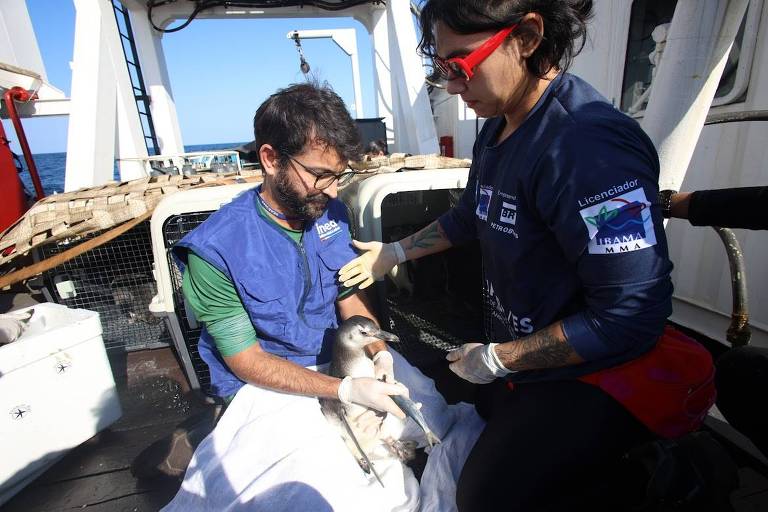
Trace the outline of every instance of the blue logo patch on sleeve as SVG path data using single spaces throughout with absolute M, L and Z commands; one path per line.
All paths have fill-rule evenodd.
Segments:
M 624 253 L 654 246 L 656 241 L 650 206 L 642 187 L 580 210 L 580 214 L 588 230 L 590 239 L 587 251 L 591 254 L 603 254 Z

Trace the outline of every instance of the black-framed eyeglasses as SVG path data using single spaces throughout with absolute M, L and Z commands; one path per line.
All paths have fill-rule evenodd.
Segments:
M 314 187 L 319 190 L 323 190 L 332 185 L 334 181 L 338 180 L 338 185 L 343 185 L 349 183 L 353 177 L 357 174 L 355 171 L 344 171 L 339 173 L 335 173 L 327 170 L 319 170 L 311 169 L 294 158 L 295 157 L 287 156 L 293 163 L 297 164 L 305 171 L 315 177 Z

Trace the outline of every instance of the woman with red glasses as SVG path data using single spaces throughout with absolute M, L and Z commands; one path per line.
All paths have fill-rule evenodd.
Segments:
M 486 343 L 468 343 L 447 355 L 452 372 L 475 386 L 475 407 L 487 423 L 463 467 L 457 488 L 458 510 L 562 510 L 606 507 L 602 485 L 612 480 L 613 466 L 630 447 L 659 435 L 674 437 L 695 428 L 712 402 L 711 359 L 700 347 L 687 341 L 659 343 L 671 305 L 671 269 L 660 208 L 657 202 L 659 163 L 653 144 L 635 121 L 621 113 L 585 81 L 566 72 L 571 61 L 583 46 L 593 6 L 590 0 L 428 0 L 422 8 L 420 51 L 433 59 L 451 94 L 458 94 L 478 116 L 488 118 L 476 141 L 468 183 L 459 204 L 426 228 L 398 242 L 357 244 L 364 253 L 341 269 L 340 278 L 349 286 L 370 284 L 398 263 L 430 254 L 476 239 L 480 240 L 484 280 Z M 696 394 L 700 401 L 684 414 L 685 396 L 666 391 L 665 384 L 644 376 L 662 373 Z M 661 348 L 671 343 L 689 355 L 687 369 Z

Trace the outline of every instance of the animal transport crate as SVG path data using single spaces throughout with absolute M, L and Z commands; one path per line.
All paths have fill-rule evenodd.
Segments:
M 101 320 L 105 346 L 110 353 L 168 346 L 172 339 L 164 322 L 149 311 L 149 304 L 156 291 L 154 276 L 149 221 L 139 224 L 113 240 L 80 255 L 44 273 L 44 292 L 48 300 L 75 309 L 85 309 L 98 312 Z M 75 241 L 63 240 L 39 247 L 37 254 L 39 258 L 49 258 L 101 234 L 97 232 L 81 237 Z
M 165 318 L 170 330 L 171 339 L 184 368 L 192 388 L 201 390 L 208 394 L 210 390 L 210 378 L 207 366 L 198 353 L 197 345 L 201 329 L 192 311 L 185 303 L 181 288 L 183 271 L 178 262 L 171 252 L 172 246 L 205 220 L 215 211 L 238 195 L 255 186 L 253 183 L 232 185 L 187 191 L 167 197 L 156 208 L 151 219 L 152 251 L 156 270 L 155 274 L 158 292 L 152 301 L 150 308 L 154 314 Z
M 482 266 L 478 244 L 473 243 L 398 266 L 396 270 L 373 286 L 372 297 L 381 323 L 401 338 L 395 346 L 413 365 L 422 367 L 443 359 L 444 352 L 469 341 L 480 341 L 485 337 L 483 321 Z M 466 185 L 468 168 L 416 170 L 381 174 L 354 183 L 340 192 L 340 197 L 347 205 L 353 233 L 362 241 L 392 242 L 403 238 L 426 226 L 456 204 Z

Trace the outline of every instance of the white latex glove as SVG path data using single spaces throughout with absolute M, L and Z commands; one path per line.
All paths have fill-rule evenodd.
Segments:
M 4 316 L 0 316 L 0 345 L 11 343 L 20 337 L 25 327 L 24 323 L 15 318 Z
M 18 312 L 12 312 L 0 315 L 0 345 L 10 343 L 19 338 L 27 327 L 29 320 L 33 314 L 32 311 Z
M 394 266 L 405 261 L 405 254 L 399 242 L 388 243 L 374 242 L 361 242 L 353 240 L 353 244 L 359 251 L 366 251 L 342 267 L 339 271 L 339 279 L 345 287 L 351 287 L 358 285 L 359 289 L 366 288 L 389 272 Z
M 372 358 L 374 365 L 375 378 L 378 380 L 391 383 L 395 382 L 394 378 L 393 357 L 389 351 L 385 350 L 382 350 L 377 353 Z
M 452 363 L 448 367 L 460 377 L 470 382 L 478 384 L 486 384 L 491 382 L 497 378 L 510 374 L 512 371 L 504 367 L 498 357 L 494 349 L 497 344 L 493 343 L 486 345 L 478 343 L 467 343 L 457 349 L 450 352 L 446 355 L 446 359 Z
M 346 404 L 354 403 L 368 408 L 391 413 L 399 418 L 404 419 L 405 415 L 402 410 L 398 407 L 390 397 L 390 395 L 401 395 L 408 396 L 408 391 L 406 387 L 400 384 L 382 382 L 370 377 L 353 378 L 348 376 L 342 380 L 338 390 L 338 397 L 340 401 Z

